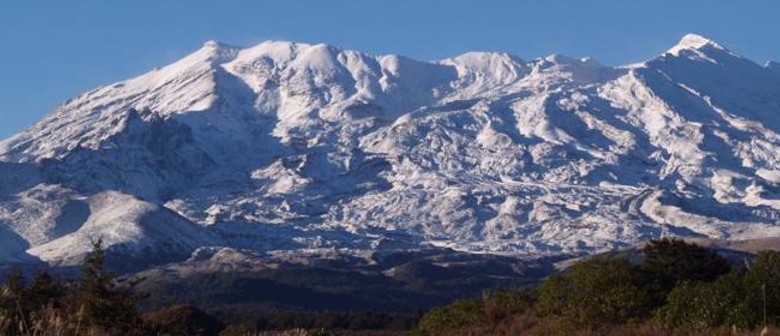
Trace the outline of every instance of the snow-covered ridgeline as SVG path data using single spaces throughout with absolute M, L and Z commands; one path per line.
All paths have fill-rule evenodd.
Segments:
M 775 63 L 759 65 L 706 38 L 691 33 L 664 54 L 640 64 L 611 68 L 588 58 L 576 59 L 557 54 L 529 61 L 503 53 L 474 52 L 435 62 L 422 62 L 395 55 L 375 56 L 325 45 L 270 41 L 245 49 L 211 41 L 183 60 L 132 79 L 102 87 L 67 101 L 39 123 L 0 144 L 0 235 L 2 260 L 41 260 L 70 263 L 82 255 L 89 239 L 102 236 L 117 251 L 154 264 L 187 255 L 199 247 L 218 246 L 265 251 L 333 248 L 348 250 L 409 249 L 432 244 L 467 251 L 533 256 L 592 252 L 619 247 L 662 235 L 705 236 L 734 239 L 780 235 L 780 73 Z

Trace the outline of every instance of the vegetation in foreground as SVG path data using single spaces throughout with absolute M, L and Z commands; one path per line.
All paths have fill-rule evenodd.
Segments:
M 487 291 L 481 298 L 460 300 L 448 305 L 432 309 L 421 317 L 370 312 L 308 312 L 270 309 L 254 311 L 248 319 L 228 325 L 199 309 L 185 305 L 175 305 L 143 315 L 138 308 L 143 297 L 134 289 L 139 280 L 121 279 L 104 269 L 105 253 L 98 241 L 93 252 L 84 262 L 81 278 L 65 281 L 40 270 L 28 283 L 19 271 L 11 271 L 0 291 L 0 335 L 336 335 L 563 335 L 758 335 L 765 326 L 780 327 L 780 252 L 763 251 L 744 267 L 731 268 L 732 263 L 708 249 L 679 240 L 665 239 L 652 242 L 645 247 L 643 261 L 631 264 L 626 257 L 595 258 L 577 263 L 563 274 L 552 276 L 535 289 Z M 766 329 L 771 334 L 776 330 Z
M 780 252 L 770 251 L 760 252 L 749 266 L 732 269 L 728 261 L 708 249 L 676 239 L 664 239 L 649 243 L 644 250 L 645 259 L 640 264 L 632 264 L 625 258 L 598 258 L 577 263 L 565 273 L 548 278 L 536 290 L 522 291 L 499 291 L 487 294 L 480 299 L 458 301 L 450 305 L 433 309 L 423 316 L 414 332 L 418 335 L 548 335 L 758 335 L 766 325 L 772 327 L 780 326 Z M 775 330 L 767 329 L 766 333 L 772 334 Z
M 134 335 L 147 335 L 151 331 L 144 322 L 136 307 L 141 297 L 134 292 L 135 281 L 119 279 L 113 274 L 104 270 L 105 253 L 99 241 L 94 243 L 94 252 L 87 257 L 83 266 L 82 275 L 79 279 L 68 282 L 53 278 L 48 272 L 40 270 L 28 285 L 19 269 L 14 269 L 8 275 L 5 285 L 0 288 L 0 335 L 107 335 L 115 334 Z
M 6 276 L 6 281 L 0 288 L 0 335 L 60 336 L 81 335 L 287 335 L 390 335 L 397 335 L 414 328 L 420 315 L 407 315 L 365 311 L 361 312 L 302 311 L 289 309 L 264 309 L 236 307 L 240 319 L 230 319 L 230 326 L 211 315 L 195 307 L 184 304 L 173 304 L 157 310 L 144 313 L 139 308 L 148 298 L 135 288 L 144 279 L 122 279 L 105 269 L 106 252 L 98 240 L 93 247 L 94 252 L 85 259 L 79 279 L 66 280 L 54 277 L 44 269 L 37 272 L 31 281 L 27 281 L 20 269 L 14 269 Z

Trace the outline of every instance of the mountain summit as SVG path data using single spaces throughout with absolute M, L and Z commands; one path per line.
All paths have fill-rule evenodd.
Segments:
M 270 253 L 306 253 L 323 250 L 351 254 L 442 247 L 468 252 L 508 254 L 523 257 L 594 253 L 666 235 L 740 239 L 780 235 L 780 73 L 775 65 L 760 66 L 699 35 L 687 35 L 665 54 L 632 67 L 607 67 L 589 58 L 575 59 L 559 55 L 527 61 L 504 53 L 473 52 L 435 62 L 423 62 L 396 55 L 376 56 L 326 45 L 270 41 L 246 49 L 209 41 L 199 50 L 166 67 L 71 98 L 36 125 L 0 143 L 0 256 L 4 261 L 73 264 L 82 257 L 89 240 L 101 236 L 111 251 L 140 267 L 193 258 L 225 248 Z
M 721 50 L 727 50 L 719 44 L 700 35 L 694 34 L 686 34 L 677 45 L 668 50 L 668 54 L 669 53 L 679 56 L 679 53 L 684 50 L 699 50 L 706 47 Z

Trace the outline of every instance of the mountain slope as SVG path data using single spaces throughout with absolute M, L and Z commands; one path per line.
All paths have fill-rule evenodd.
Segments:
M 38 124 L 0 144 L 0 235 L 14 242 L 0 257 L 32 255 L 51 263 L 75 263 L 91 237 L 104 237 L 115 252 L 151 264 L 183 259 L 197 250 L 227 247 L 275 253 L 332 249 L 354 254 L 382 250 L 406 250 L 437 246 L 472 252 L 503 253 L 527 257 L 589 253 L 626 246 L 661 235 L 743 239 L 780 235 L 780 161 L 780 74 L 771 63 L 763 67 L 703 37 L 690 34 L 664 54 L 641 64 L 612 68 L 591 60 L 555 55 L 529 61 L 501 53 L 474 52 L 435 62 L 421 62 L 395 55 L 375 56 L 325 45 L 270 41 L 247 49 L 212 42 L 178 62 L 133 79 L 100 88 L 66 102 Z

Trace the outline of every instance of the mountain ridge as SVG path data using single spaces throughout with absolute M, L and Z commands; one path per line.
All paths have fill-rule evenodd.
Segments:
M 69 253 L 91 236 L 120 237 L 122 231 L 137 228 L 138 235 L 109 240 L 115 251 L 159 263 L 167 250 L 180 259 L 200 248 L 234 248 L 266 252 L 335 249 L 347 254 L 388 249 L 450 248 L 466 252 L 503 254 L 530 257 L 591 253 L 617 248 L 665 235 L 730 239 L 780 236 L 780 203 L 775 195 L 780 191 L 780 72 L 755 63 L 702 36 L 689 34 L 666 52 L 646 62 L 624 67 L 603 66 L 591 58 L 576 59 L 556 54 L 529 61 L 505 53 L 471 52 L 439 61 L 423 62 L 396 55 L 375 56 L 321 44 L 268 41 L 246 49 L 208 40 L 202 48 L 172 64 L 128 80 L 102 87 L 67 101 L 39 123 L 0 144 L 0 197 L 0 228 L 17 236 L 5 260 L 34 257 L 53 264 L 72 264 L 78 259 Z M 108 210 L 83 205 L 100 196 L 124 200 Z M 201 232 L 185 239 L 156 225 Z M 139 204 L 166 215 L 137 215 Z M 125 225 L 108 225 L 112 218 L 130 218 Z

